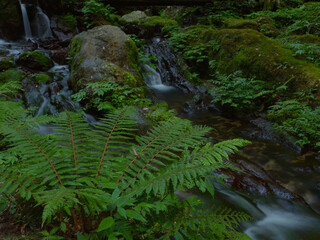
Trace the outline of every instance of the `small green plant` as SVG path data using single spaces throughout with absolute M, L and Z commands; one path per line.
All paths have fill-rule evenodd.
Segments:
M 88 83 L 85 89 L 80 90 L 78 93 L 72 95 L 72 97 L 76 102 L 80 102 L 84 103 L 83 110 L 94 109 L 101 111 L 108 111 L 125 106 L 130 105 L 148 105 L 148 100 L 143 98 L 143 92 L 142 88 L 136 87 L 136 88 L 125 85 L 121 85 L 116 83 L 112 81 L 105 81 L 107 82 L 102 82 Z
M 280 92 L 286 89 L 285 85 L 277 86 L 279 87 L 269 86 L 265 81 L 257 80 L 254 78 L 249 78 L 243 77 L 241 71 L 237 71 L 232 74 L 228 75 L 220 74 L 219 73 L 215 74 L 215 80 L 209 80 L 216 86 L 209 89 L 209 92 L 214 98 L 213 102 L 242 111 L 260 111 L 271 105 L 270 104 L 278 97 Z
M 84 6 L 82 9 L 83 14 L 84 12 L 85 23 L 88 29 L 94 25 L 94 19 L 103 20 L 109 19 L 108 18 L 113 10 L 113 8 L 108 5 L 104 5 L 100 0 L 87 0 L 89 1 L 85 1 Z
M 296 143 L 302 146 L 308 145 L 316 149 L 320 150 L 320 106 L 314 109 L 310 107 L 305 103 L 301 103 L 295 100 L 288 100 L 286 101 L 277 102 L 275 105 L 271 106 L 266 117 L 274 123 L 276 128 L 280 130 L 284 131 L 297 138 Z
M 69 112 L 61 113 L 59 117 L 53 121 L 43 116 L 39 118 L 29 117 L 27 110 L 13 111 L 11 104 L 1 104 L 0 113 L 0 132 L 11 145 L 10 150 L 18 152 L 21 160 L 11 166 L 0 164 L 0 194 L 18 195 L 23 199 L 42 208 L 42 225 L 48 228 L 53 225 L 59 226 L 59 231 L 55 228 L 42 232 L 44 239 L 56 239 L 57 234 L 64 238 L 93 239 L 169 239 L 173 238 L 187 239 L 249 239 L 246 235 L 237 231 L 236 226 L 242 221 L 250 219 L 246 214 L 224 209 L 216 209 L 211 212 L 201 208 L 200 202 L 193 197 L 180 202 L 175 195 L 175 191 L 197 188 L 214 194 L 214 189 L 208 177 L 219 178 L 223 176 L 212 175 L 212 171 L 222 168 L 234 168 L 228 162 L 228 153 L 232 153 L 248 142 L 240 139 L 229 140 L 215 144 L 207 143 L 204 135 L 210 131 L 209 127 L 192 126 L 189 121 L 177 119 L 164 122 L 152 128 L 144 136 L 137 136 L 135 112 L 132 108 L 121 109 L 108 115 L 93 126 L 87 123 L 77 114 Z M 37 130 L 40 124 L 50 120 L 55 135 L 40 135 Z
M 279 42 L 287 48 L 292 50 L 293 52 L 293 56 L 297 57 L 298 58 L 304 59 L 308 61 L 313 63 L 319 67 L 320 67 L 320 57 L 319 59 L 320 53 L 320 44 L 312 43 L 300 43 L 299 41 L 295 42 L 289 42 L 285 40 L 279 40 Z

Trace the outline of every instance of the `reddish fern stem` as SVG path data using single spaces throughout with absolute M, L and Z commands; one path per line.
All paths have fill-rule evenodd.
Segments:
M 104 157 L 106 153 L 109 142 L 114 131 L 120 120 L 123 116 L 126 110 L 124 110 L 120 115 L 113 127 L 108 137 L 102 154 L 99 164 L 96 175 L 96 179 L 99 176 L 102 165 L 104 158 Z
M 72 144 L 73 150 L 74 161 L 75 169 L 76 169 L 75 171 L 76 175 L 78 175 L 77 168 L 77 159 L 75 145 L 74 139 L 73 128 L 70 116 L 67 112 L 68 121 L 69 121 L 70 132 Z
M 121 179 L 124 175 L 127 169 L 133 164 L 134 164 L 135 161 L 141 154 L 143 152 L 153 143 L 164 134 L 171 128 L 171 126 L 165 130 L 159 135 L 150 142 L 137 154 L 136 155 L 135 157 L 128 165 L 118 179 L 116 183 L 119 183 Z
M 17 132 L 26 138 L 29 142 L 35 146 L 46 159 L 49 163 L 51 167 L 55 173 L 58 180 L 61 186 L 63 186 L 63 183 L 60 177 L 60 176 L 54 166 L 52 162 L 49 158 L 39 146 L 31 139 L 26 135 L 22 132 L 18 130 L 20 129 L 14 128 Z

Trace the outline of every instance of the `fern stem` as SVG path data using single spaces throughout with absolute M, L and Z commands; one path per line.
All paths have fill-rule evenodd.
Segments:
M 17 182 L 16 181 L 11 179 L 8 177 L 4 175 L 0 172 L 0 176 L 2 176 L 6 179 L 12 182 L 13 183 L 17 184 L 18 186 L 24 189 L 29 192 L 31 192 L 29 193 L 33 196 L 37 195 L 38 194 L 34 194 L 32 191 L 25 187 L 21 184 Z
M 49 158 L 43 151 L 35 142 L 22 132 L 19 129 L 15 128 L 14 128 L 17 132 L 23 136 L 33 145 L 37 148 L 42 155 L 46 158 L 54 172 L 61 186 L 63 186 L 63 183 L 60 177 L 60 176 L 54 166 L 52 162 Z
M 135 161 L 141 154 L 143 152 L 153 143 L 164 134 L 171 129 L 171 126 L 165 130 L 159 135 L 151 141 L 137 154 L 136 155 L 134 158 L 128 165 L 118 179 L 116 183 L 118 184 L 128 168 L 133 164 L 134 164 Z
M 99 164 L 96 175 L 96 179 L 99 176 L 102 165 L 104 158 L 104 157 L 106 153 L 109 142 L 113 133 L 119 122 L 123 116 L 126 111 L 126 108 L 119 116 L 111 131 L 110 132 L 105 145 L 101 158 Z
M 74 139 L 73 128 L 71 119 L 69 114 L 67 113 L 68 120 L 69 122 L 70 132 L 72 144 L 73 152 L 74 162 L 75 168 L 75 172 L 78 177 L 77 164 L 77 159 L 75 145 Z
M 156 153 L 152 157 L 141 169 L 133 178 L 134 179 L 136 179 L 141 172 L 151 163 L 153 159 L 163 151 L 168 148 L 172 147 L 173 146 L 177 143 L 183 139 L 184 138 L 181 138 L 176 141 L 168 145 L 160 150 Z

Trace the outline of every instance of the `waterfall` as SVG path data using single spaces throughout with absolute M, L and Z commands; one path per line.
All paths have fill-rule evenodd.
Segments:
M 22 13 L 24 28 L 25 32 L 25 36 L 26 40 L 32 39 L 32 34 L 29 20 L 27 11 L 26 6 L 26 4 L 22 4 L 21 1 L 22 0 L 19 0 L 20 5 Z
M 144 78 L 147 85 L 151 88 L 162 91 L 166 91 L 174 89 L 174 87 L 165 85 L 162 83 L 162 79 L 161 78 L 160 73 L 157 72 L 156 69 L 153 68 L 147 64 L 146 63 L 143 67 L 145 71 Z
M 41 39 L 50 38 L 54 37 L 52 35 L 50 24 L 50 20 L 48 17 L 42 10 L 39 6 L 36 7 L 37 13 L 36 11 L 34 22 L 33 21 L 35 36 Z

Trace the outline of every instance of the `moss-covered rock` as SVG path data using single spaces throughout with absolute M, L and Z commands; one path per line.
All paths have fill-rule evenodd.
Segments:
M 250 76 L 254 75 L 259 79 L 276 83 L 285 83 L 290 80 L 289 86 L 295 90 L 306 90 L 312 88 L 319 88 L 320 70 L 314 65 L 294 58 L 291 51 L 283 48 L 280 44 L 266 37 L 262 34 L 256 31 L 247 29 L 240 30 L 232 29 L 224 29 L 226 30 L 215 31 L 212 36 L 220 42 L 221 46 L 219 51 L 215 58 L 217 61 L 217 71 L 224 73 L 231 73 L 237 70 L 242 70 L 244 74 Z
M 122 19 L 129 23 L 141 20 L 142 19 L 147 18 L 147 16 L 145 12 L 141 11 L 137 10 L 139 11 L 134 11 L 128 14 L 122 16 Z
M 38 82 L 38 83 L 45 82 L 49 82 L 51 80 L 50 76 L 49 76 L 46 74 L 34 74 L 31 76 L 31 80 L 32 79 Z
M 271 37 L 276 37 L 280 35 L 280 32 L 274 25 L 270 24 L 261 24 L 263 25 L 259 26 L 259 31 L 266 36 Z
M 3 35 L 7 38 L 12 39 L 16 39 L 23 35 L 24 32 L 23 27 L 22 17 L 21 10 L 19 3 L 19 0 L 1 0 L 0 3 L 0 29 Z
M 25 52 L 20 55 L 18 61 L 17 59 L 17 64 L 21 65 L 22 66 L 30 68 L 30 69 L 44 71 L 48 70 L 52 67 L 54 66 L 54 62 L 43 53 L 38 51 L 34 51 L 32 52 Z
M 6 58 L 8 59 L 4 59 L 0 60 L 0 72 L 7 70 L 11 68 L 14 68 L 15 66 L 14 59 L 12 58 Z
M 215 65 L 215 71 L 225 74 L 230 74 L 241 69 L 245 77 L 250 77 L 254 76 L 258 79 L 265 81 L 273 85 L 287 84 L 291 92 L 305 90 L 312 88 L 320 89 L 319 83 L 320 75 L 320 69 L 313 64 L 294 58 L 291 50 L 285 49 L 282 45 L 275 41 L 254 30 L 248 29 L 226 29 L 218 30 L 208 27 L 206 29 L 202 25 L 198 30 L 196 25 L 192 29 L 192 36 L 187 39 L 189 46 L 196 46 L 213 40 L 219 42 L 219 49 L 208 56 L 208 61 L 214 61 Z M 317 99 L 320 100 L 320 93 L 318 93 Z
M 5 71 L 1 73 L 0 74 L 0 82 L 16 81 L 18 82 L 24 79 L 26 75 L 26 73 L 20 70 L 14 69 L 10 69 Z
M 241 19 L 230 18 L 225 21 L 224 26 L 225 28 L 236 29 L 251 29 L 258 30 L 258 24 L 257 22 L 253 20 Z
M 72 59 L 71 66 L 71 75 L 69 82 L 73 89 L 77 91 L 84 89 L 87 83 L 92 82 L 100 81 L 104 78 L 104 81 L 110 80 L 120 84 L 125 84 L 134 87 L 143 85 L 143 80 L 138 67 L 138 53 L 137 48 L 132 39 L 128 36 L 119 28 L 115 26 L 108 25 L 104 26 L 96 27 L 74 37 L 70 49 L 69 55 Z

